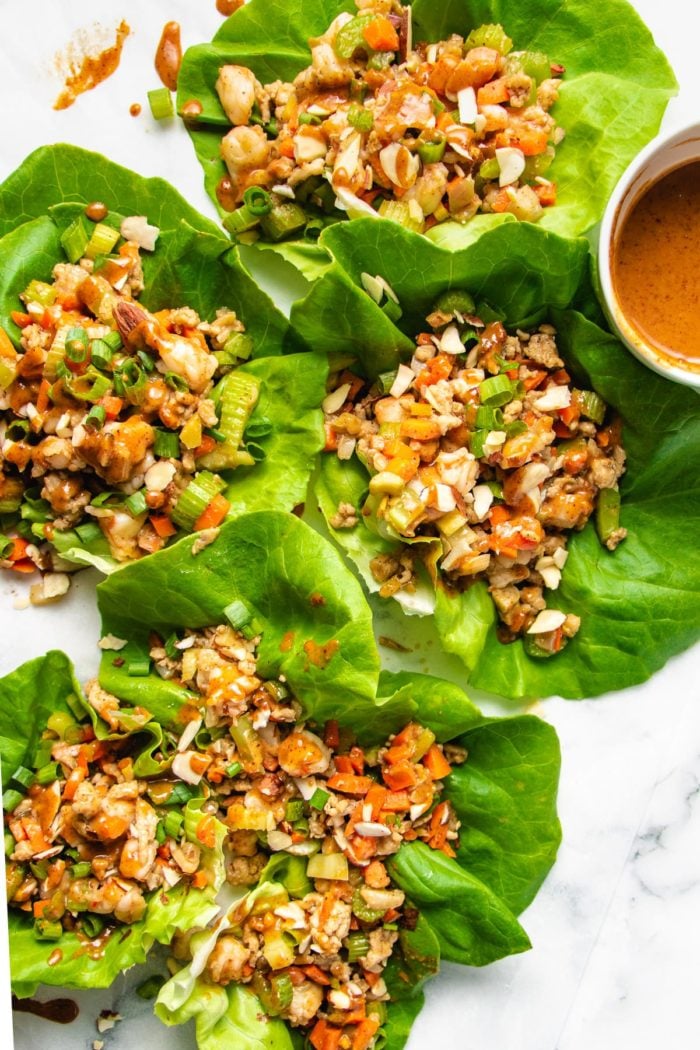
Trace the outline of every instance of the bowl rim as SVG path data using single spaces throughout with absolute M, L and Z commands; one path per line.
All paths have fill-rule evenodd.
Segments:
M 649 345 L 625 317 L 614 290 L 611 265 L 611 252 L 617 232 L 619 213 L 628 196 L 631 188 L 653 159 L 669 150 L 669 163 L 660 170 L 651 181 L 655 182 L 677 168 L 695 160 L 700 161 L 700 120 L 695 120 L 687 124 L 670 128 L 657 135 L 630 163 L 617 183 L 609 199 L 601 221 L 598 243 L 597 267 L 603 310 L 613 330 L 627 347 L 642 363 L 664 377 L 700 391 L 700 365 L 696 370 L 684 369 L 661 357 L 653 347 Z M 693 140 L 697 143 L 695 155 L 674 163 L 671 153 L 673 147 Z

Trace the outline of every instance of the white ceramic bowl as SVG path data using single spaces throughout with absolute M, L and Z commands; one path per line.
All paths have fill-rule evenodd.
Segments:
M 684 128 L 659 135 L 633 160 L 619 181 L 609 201 L 601 223 L 598 260 L 598 269 L 604 309 L 610 323 L 621 339 L 637 358 L 658 373 L 672 380 L 691 386 L 700 391 L 700 366 L 680 367 L 658 354 L 629 322 L 622 311 L 614 289 L 611 270 L 611 259 L 624 222 L 629 211 L 649 185 L 676 168 L 692 161 L 700 161 L 700 123 L 694 123 Z

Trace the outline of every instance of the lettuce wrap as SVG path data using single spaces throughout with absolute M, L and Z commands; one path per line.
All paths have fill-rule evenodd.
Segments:
M 495 609 L 484 584 L 478 583 L 461 594 L 426 583 L 408 611 L 433 613 L 443 647 L 463 659 L 472 685 L 508 697 L 560 695 L 577 699 L 640 683 L 699 637 L 698 562 L 688 556 L 687 523 L 697 517 L 699 493 L 696 473 L 690 468 L 700 449 L 700 430 L 695 393 L 646 370 L 606 329 L 590 281 L 587 241 L 564 239 L 536 227 L 506 223 L 460 253 L 450 253 L 399 227 L 379 229 L 372 220 L 357 220 L 350 231 L 340 223 L 323 233 L 322 242 L 335 260 L 327 274 L 292 312 L 292 320 L 317 349 L 354 358 L 369 378 L 394 369 L 414 352 L 411 336 L 420 330 L 438 295 L 448 288 L 462 288 L 493 309 L 509 330 L 549 320 L 557 330 L 558 347 L 577 383 L 596 390 L 623 422 L 622 442 L 627 454 L 627 468 L 621 482 L 621 522 L 629 533 L 615 553 L 602 548 L 592 524 L 571 536 L 569 557 L 557 595 L 558 607 L 582 617 L 581 631 L 565 650 L 547 661 L 530 658 L 519 640 L 506 646 L 497 641 Z M 342 501 L 361 508 L 369 479 L 361 462 L 324 455 L 315 494 L 328 521 Z M 368 568 L 371 558 L 397 547 L 359 524 L 354 529 L 330 530 L 373 591 L 379 588 Z M 361 273 L 384 277 L 396 294 L 404 314 L 395 326 L 362 287 Z M 336 319 L 332 339 L 328 333 L 329 318 Z
M 205 925 L 220 911 L 214 900 L 224 878 L 222 844 L 225 830 L 217 820 L 216 846 L 204 849 L 206 867 L 211 873 L 210 884 L 202 890 L 179 884 L 165 895 L 157 890 L 150 895 L 144 917 L 131 925 L 117 926 L 108 937 L 92 943 L 83 935 L 66 931 L 57 940 L 38 940 L 34 933 L 32 914 L 10 907 L 8 913 L 12 990 L 18 997 L 32 996 L 39 984 L 77 988 L 109 987 L 122 972 L 144 961 L 153 943 L 169 944 L 177 931 Z M 129 732 L 113 733 L 84 698 L 68 658 L 62 652 L 54 651 L 28 662 L 0 680 L 0 754 L 3 789 L 13 794 L 18 784 L 12 775 L 20 768 L 32 768 L 48 718 L 59 713 L 93 727 L 99 740 L 125 739 Z M 162 738 L 162 726 L 150 721 L 134 732 L 136 742 L 135 775 L 157 772 L 149 753 Z M 184 826 L 187 839 L 202 847 L 195 834 L 201 802 L 191 799 L 184 808 Z
M 582 234 L 599 220 L 611 190 L 629 162 L 657 131 L 667 103 L 678 87 L 667 61 L 633 7 L 623 0 L 605 3 L 578 0 L 562 5 L 552 0 L 481 0 L 476 5 L 454 0 L 437 5 L 427 0 L 413 2 L 414 41 L 436 41 L 486 24 L 501 23 L 517 50 L 546 53 L 551 61 L 566 67 L 554 116 L 567 133 L 547 174 L 558 186 L 557 205 L 547 209 L 541 221 L 544 228 L 568 236 Z M 195 150 L 204 171 L 206 190 L 224 216 L 215 190 L 226 170 L 220 155 L 220 141 L 229 125 L 214 87 L 221 65 L 232 63 L 251 68 L 261 83 L 292 79 L 310 63 L 309 38 L 322 35 L 339 12 L 356 12 L 352 0 L 315 0 L 291 5 L 280 0 L 252 0 L 226 20 L 210 43 L 191 47 L 185 54 L 178 82 L 178 110 L 185 114 Z M 313 280 L 328 262 L 321 245 L 298 239 L 273 245 L 258 241 L 258 246 L 275 249 Z M 445 221 L 427 235 L 437 243 L 453 248 L 463 247 L 482 231 L 502 221 L 502 215 L 481 215 L 465 225 Z M 196 115 L 186 106 L 195 100 L 202 108 Z
M 326 363 L 319 355 L 309 354 L 286 320 L 245 270 L 234 247 L 214 224 L 197 213 L 164 180 L 144 178 L 96 154 L 71 146 L 58 145 L 38 149 L 0 187 L 0 325 L 18 346 L 20 332 L 11 315 L 20 307 L 19 295 L 32 280 L 49 280 L 53 266 L 66 258 L 59 238 L 89 203 L 100 199 L 111 210 L 105 221 L 118 227 L 121 216 L 143 213 L 160 231 L 154 252 L 143 252 L 145 289 L 139 301 L 150 311 L 187 305 L 209 320 L 221 306 L 233 308 L 252 340 L 252 358 L 239 367 L 259 382 L 259 397 L 247 426 L 255 445 L 256 464 L 224 473 L 231 515 L 268 506 L 288 510 L 303 501 L 315 454 L 321 446 L 320 403 L 323 396 Z M 77 543 L 60 553 L 79 564 L 87 562 L 107 572 L 116 566 L 103 539 L 87 550 Z M 47 520 L 34 515 L 28 521 Z
M 529 948 L 529 941 L 516 916 L 530 903 L 553 862 L 560 837 L 555 802 L 559 763 L 557 739 L 551 727 L 533 717 L 485 719 L 458 686 L 424 674 L 380 672 L 369 607 L 358 584 L 331 545 L 297 517 L 275 512 L 257 512 L 227 523 L 214 543 L 193 557 L 188 540 L 109 577 L 97 589 L 104 631 L 128 640 L 117 661 L 109 651 L 102 656 L 101 685 L 132 704 L 146 703 L 164 725 L 177 724 L 178 712 L 192 696 L 182 685 L 156 677 L 128 677 L 128 664 L 148 651 L 151 630 L 163 636 L 174 630 L 223 622 L 230 601 L 244 602 L 263 635 L 256 656 L 262 677 L 283 676 L 302 706 L 301 717 L 321 726 L 330 716 L 353 731 L 362 744 L 377 744 L 414 718 L 431 728 L 440 742 L 452 741 L 467 749 L 469 757 L 446 781 L 446 796 L 452 800 L 464 827 L 455 860 L 417 843 L 405 843 L 392 861 L 391 876 L 422 915 L 415 931 L 402 933 L 401 951 L 386 973 L 393 1000 L 385 1028 L 388 1047 L 403 1047 L 412 1021 L 422 1005 L 422 982 L 438 970 L 440 958 L 477 966 Z M 196 963 L 183 968 L 161 991 L 156 1012 L 170 1025 L 195 1019 L 198 1044 L 203 1050 L 216 1050 L 235 1039 L 237 1046 L 286 1048 L 297 1045 L 297 1038 L 280 1020 L 268 1018 L 249 987 L 213 987 L 198 976 L 216 940 L 216 933 L 201 933 L 194 951 Z M 251 893 L 264 896 L 287 878 L 282 854 L 276 854 Z M 334 653 L 322 668 L 309 659 L 309 641 Z

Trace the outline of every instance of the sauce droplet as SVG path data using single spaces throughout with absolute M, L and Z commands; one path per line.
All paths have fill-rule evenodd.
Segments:
M 185 118 L 198 116 L 203 112 L 203 107 L 200 101 L 195 99 L 186 101 L 181 110 L 181 115 Z
M 176 91 L 178 75 L 182 58 L 180 26 L 176 21 L 165 23 L 155 55 L 155 69 L 165 87 L 172 91 Z
M 139 116 L 142 110 L 142 107 L 140 103 L 133 103 L 130 107 L 129 111 L 131 116 L 135 117 Z
M 230 212 L 236 209 L 236 198 L 231 180 L 228 176 L 224 176 L 217 185 L 216 190 L 217 200 L 223 209 Z
M 242 6 L 243 6 L 244 0 L 216 0 L 216 8 L 219 13 L 226 17 L 230 16 Z
M 33 999 L 20 999 L 12 995 L 12 1006 L 15 1011 L 26 1012 L 50 1021 L 61 1024 L 69 1024 L 76 1020 L 79 1014 L 79 1009 L 77 1003 L 71 999 L 59 998 L 43 1002 Z
M 96 54 L 85 53 L 80 58 L 75 53 L 75 46 L 69 48 L 68 57 L 68 73 L 65 80 L 64 88 L 54 104 L 54 109 L 61 110 L 70 107 L 80 94 L 93 89 L 114 73 L 120 62 L 124 42 L 130 33 L 130 28 L 126 22 L 122 20 L 116 31 L 115 43 Z M 80 36 L 78 46 L 84 46 Z
M 47 965 L 51 967 L 56 965 L 61 962 L 63 957 L 63 953 L 60 948 L 56 948 L 51 953 L 47 961 Z
M 91 221 L 100 222 L 105 218 L 108 212 L 107 206 L 103 202 L 95 201 L 87 205 L 85 209 L 85 214 Z

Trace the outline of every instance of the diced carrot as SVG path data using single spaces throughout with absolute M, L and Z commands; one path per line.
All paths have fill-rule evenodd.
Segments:
M 573 435 L 572 431 L 560 420 L 555 420 L 553 428 L 556 436 L 565 440 L 570 439 Z
M 107 419 L 111 420 L 115 420 L 119 415 L 122 410 L 124 402 L 122 398 L 112 395 L 108 395 L 101 398 L 98 403 L 100 405 L 104 408 Z
M 204 434 L 200 443 L 194 450 L 195 459 L 208 454 L 213 451 L 217 444 L 216 440 L 210 435 Z
M 350 836 L 351 847 L 357 861 L 364 861 L 369 860 L 375 856 L 378 846 L 379 839 L 357 835 Z
M 194 773 L 203 775 L 205 773 L 212 761 L 210 757 L 197 753 L 193 753 L 190 760 L 190 766 Z
M 509 520 L 511 516 L 511 513 L 507 507 L 501 504 L 491 507 L 489 514 L 489 520 L 492 528 Z
M 10 315 L 12 320 L 19 328 L 23 329 L 32 323 L 32 318 L 27 314 L 17 311 L 12 311 Z
M 344 1018 L 345 1025 L 362 1023 L 366 1018 L 366 1007 L 364 999 L 356 1003 L 352 1010 L 345 1013 Z
M 441 431 L 439 423 L 431 419 L 414 418 L 402 421 L 400 425 L 400 432 L 402 437 L 423 442 L 437 440 L 441 435 Z
M 320 1019 L 314 1027 L 309 1037 L 309 1041 L 315 1050 L 338 1050 L 343 1030 L 331 1025 L 324 1019 Z
M 373 783 L 366 795 L 365 800 L 365 804 L 371 806 L 372 814 L 372 820 L 376 822 L 387 798 L 387 790 L 381 785 L 377 783 Z
M 417 774 L 414 765 L 406 759 L 390 768 L 384 769 L 382 774 L 385 784 L 393 791 L 399 791 L 415 786 L 417 779 Z
M 440 353 L 428 361 L 426 367 L 420 371 L 414 382 L 415 387 L 419 390 L 426 386 L 431 385 L 449 377 L 453 366 L 453 360 L 448 354 Z
M 504 78 L 499 78 L 488 83 L 479 88 L 477 92 L 477 104 L 479 108 L 488 105 L 496 105 L 509 100 L 509 94 L 506 82 Z
M 310 980 L 317 984 L 324 986 L 328 986 L 332 983 L 329 975 L 316 965 L 312 964 L 304 967 L 299 968 L 306 976 Z
M 547 376 L 547 372 L 543 370 L 535 370 L 523 380 L 525 390 L 528 391 L 535 389 L 540 386 Z
M 554 372 L 551 377 L 556 384 L 568 384 L 571 380 L 571 376 L 565 369 L 561 368 Z
M 525 156 L 534 156 L 542 154 L 546 151 L 548 143 L 548 131 L 521 125 L 515 131 L 515 137 L 511 139 L 510 144 L 512 147 L 520 149 Z
M 31 848 L 35 853 L 39 853 L 51 847 L 51 843 L 47 841 L 43 833 L 40 825 L 36 818 L 30 816 L 28 817 L 23 817 L 21 822 Z
M 393 813 L 408 812 L 411 807 L 410 800 L 407 791 L 390 791 L 387 796 L 382 808 L 383 812 Z
M 352 774 L 354 771 L 352 762 L 349 756 L 345 755 L 336 755 L 334 759 L 336 769 L 338 773 L 345 774 Z
M 37 567 L 31 559 L 22 559 L 13 563 L 11 567 L 13 571 L 25 574 L 30 574 L 36 571 Z
M 353 401 L 365 383 L 365 379 L 346 369 L 341 374 L 339 380 L 339 385 L 349 384 L 350 388 L 348 392 L 346 400 Z
M 290 139 L 286 139 L 278 144 L 278 150 L 281 155 L 293 160 L 295 154 L 293 141 Z
M 408 406 L 410 415 L 414 417 L 430 417 L 433 413 L 433 409 L 431 405 L 426 402 L 413 402 Z
M 17 562 L 27 558 L 27 549 L 29 545 L 28 541 L 20 537 L 15 537 L 13 540 L 13 547 L 6 559 L 12 562 Z
M 33 908 L 32 908 L 34 917 L 38 918 L 42 917 L 45 911 L 50 905 L 50 900 L 46 899 L 34 901 L 33 904 Z
M 49 408 L 50 402 L 49 394 L 50 390 L 50 384 L 47 379 L 42 379 L 39 388 L 36 405 L 37 410 L 40 414 L 44 412 Z
M 511 208 L 513 200 L 513 196 L 510 191 L 510 187 L 505 187 L 500 189 L 491 203 L 492 208 L 495 213 L 505 213 Z
M 149 519 L 151 524 L 159 537 L 166 539 L 173 535 L 177 532 L 177 528 L 167 515 L 158 515 L 152 514 Z
M 339 726 L 338 721 L 334 719 L 330 719 L 325 723 L 324 732 L 324 742 L 328 748 L 335 751 L 339 746 L 340 741 Z
M 376 973 L 369 971 L 363 971 L 363 975 L 368 984 L 370 988 L 375 986 L 379 981 L 382 977 L 382 973 Z
M 380 1022 L 375 1018 L 366 1018 L 356 1028 L 352 1038 L 351 1050 L 366 1050 L 371 1044 L 380 1026 Z
M 328 421 L 324 422 L 325 437 L 324 452 L 330 452 L 337 451 L 338 447 L 338 437 L 336 431 Z
M 541 184 L 537 184 L 534 189 L 540 203 L 544 207 L 548 207 L 556 204 L 557 196 L 557 184 L 552 182 Z
M 364 774 L 365 758 L 363 750 L 358 746 L 354 746 L 350 749 L 349 756 L 353 772 L 360 774 Z
M 434 780 L 440 780 L 447 776 L 451 771 L 451 766 L 438 746 L 435 743 L 427 752 L 422 761 L 424 766 L 427 768 Z
M 479 88 L 495 77 L 501 64 L 501 57 L 498 51 L 484 46 L 479 46 L 469 50 L 464 58 L 458 65 L 447 81 L 445 86 L 447 92 L 454 96 L 465 87 Z
M 17 357 L 17 352 L 10 338 L 7 334 L 4 329 L 0 327 L 0 357 L 8 358 L 12 360 Z
M 386 470 L 399 476 L 405 481 L 410 481 L 415 475 L 418 469 L 420 462 L 420 457 L 419 453 L 404 446 L 407 450 L 407 454 L 393 457 L 387 464 Z
M 338 773 L 328 779 L 327 784 L 330 789 L 336 791 L 346 794 L 362 796 L 366 795 L 374 782 L 368 776 L 360 776 L 348 773 Z
M 371 48 L 375 51 L 396 51 L 399 47 L 399 38 L 395 28 L 389 19 L 381 15 L 368 24 L 363 31 L 364 38 Z
M 203 817 L 199 822 L 196 829 L 196 837 L 204 846 L 210 849 L 216 847 L 216 822 L 213 816 L 209 814 Z
M 580 415 L 580 411 L 576 405 L 570 405 L 565 408 L 559 410 L 558 415 L 562 422 L 568 427 L 570 427 L 571 423 L 578 419 Z
M 192 879 L 192 884 L 195 888 L 202 889 L 206 887 L 209 883 L 209 878 L 207 872 L 201 869 L 196 872 Z
M 224 496 L 218 493 L 211 501 L 197 520 L 194 525 L 195 531 L 216 527 L 224 520 L 230 508 L 231 504 Z

